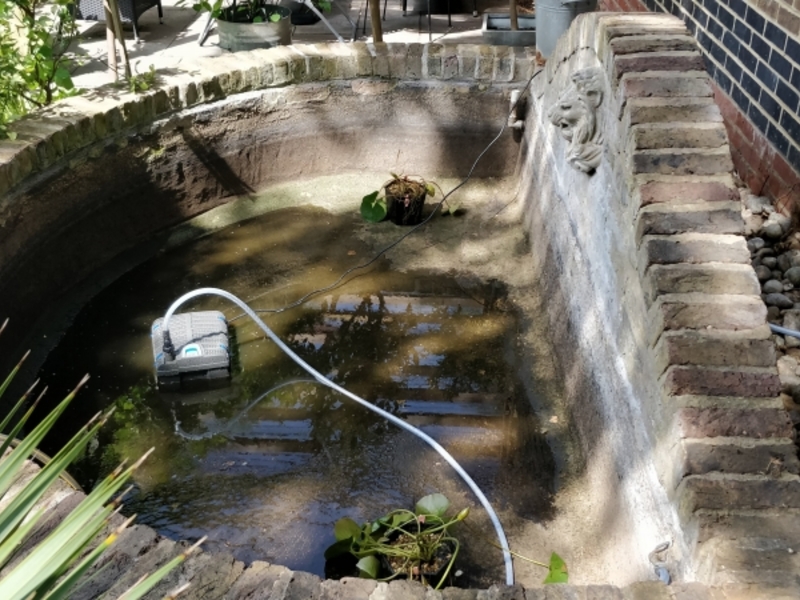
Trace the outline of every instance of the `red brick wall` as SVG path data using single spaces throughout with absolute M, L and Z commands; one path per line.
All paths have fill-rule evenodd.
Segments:
M 780 206 L 786 210 L 794 209 L 800 213 L 800 175 L 785 158 L 730 97 L 718 85 L 714 84 L 714 94 L 725 120 L 735 166 L 740 177 L 753 193 L 766 196 L 778 201 Z M 614 12 L 640 12 L 649 10 L 643 0 L 599 0 L 598 10 Z

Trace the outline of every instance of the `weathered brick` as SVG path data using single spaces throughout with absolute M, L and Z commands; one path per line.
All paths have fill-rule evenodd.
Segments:
M 672 600 L 671 594 L 669 588 L 663 583 L 659 581 L 647 581 L 643 582 L 637 582 L 628 586 L 623 589 L 625 600 Z
M 388 44 L 382 42 L 376 43 L 369 43 L 368 46 L 373 57 L 373 75 L 377 77 L 387 78 L 390 77 L 390 65 Z
M 701 150 L 678 148 L 633 151 L 631 159 L 633 173 L 654 173 L 684 175 L 711 175 L 719 173 L 729 173 L 733 171 L 733 164 L 729 150 L 727 146 L 721 148 L 705 149 Z
M 737 296 L 694 294 L 671 294 L 658 297 L 650 310 L 650 328 L 653 344 L 663 331 L 683 329 L 714 329 L 733 330 L 752 329 L 764 325 L 766 318 L 766 307 L 759 297 L 751 296 Z
M 687 122 L 696 123 L 700 122 L 719 123 L 723 122 L 722 116 L 717 105 L 712 98 L 652 98 L 631 98 L 627 101 L 623 118 L 623 126 L 631 127 L 640 123 L 677 122 Z
M 481 45 L 477 47 L 477 52 L 475 74 L 474 76 L 476 80 L 485 81 L 492 81 L 494 74 L 494 46 Z
M 632 35 L 610 39 L 609 46 L 616 56 L 636 53 L 653 52 L 678 51 L 697 51 L 697 44 L 694 38 L 688 35 L 652 34 L 647 33 L 640 35 Z
M 626 98 L 637 97 L 713 97 L 713 90 L 705 71 L 698 71 L 677 73 L 668 71 L 664 72 L 651 71 L 643 73 L 629 73 L 624 75 L 620 81 L 621 94 Z
M 439 79 L 442 75 L 442 64 L 443 46 L 439 44 L 428 44 L 424 46 L 423 65 L 423 75 L 427 78 L 434 78 Z
M 675 600 L 725 600 L 720 590 L 716 596 L 706 585 L 697 582 L 676 582 L 670 586 Z
M 638 184 L 634 190 L 634 194 L 637 198 L 640 206 L 646 206 L 652 204 L 672 203 L 685 204 L 696 202 L 717 202 L 740 201 L 738 189 L 734 186 L 731 178 L 727 175 L 711 177 L 663 176 L 647 176 L 641 175 L 634 178 Z
M 426 588 L 420 583 L 416 581 L 400 580 L 394 580 L 389 583 L 385 596 L 381 596 L 386 600 L 425 600 L 426 594 Z
M 653 123 L 639 124 L 632 127 L 630 133 L 630 150 L 641 150 L 671 148 L 719 148 L 727 145 L 727 134 L 723 123 L 697 123 L 689 124 L 669 122 L 665 123 Z
M 654 13 L 643 15 L 626 15 L 634 18 L 627 21 L 619 20 L 619 14 L 614 14 L 613 18 L 605 15 L 599 19 L 599 24 L 608 43 L 617 37 L 630 36 L 638 36 L 643 34 L 684 35 L 688 32 L 682 21 L 673 17 L 668 15 Z M 661 21 L 655 21 L 658 17 Z
M 671 365 L 736 366 L 761 367 L 773 367 L 776 361 L 773 341 L 768 326 L 765 325 L 754 330 L 732 331 L 710 330 L 706 329 L 696 330 L 665 331 L 659 339 L 655 351 L 657 373 L 661 373 Z
M 442 61 L 442 71 L 441 78 L 444 80 L 448 80 L 457 79 L 459 75 L 459 58 L 457 48 L 457 46 L 452 44 L 443 44 Z
M 794 475 L 785 475 L 776 479 L 768 476 L 723 474 L 709 474 L 707 475 L 693 475 L 685 478 L 681 484 L 680 511 L 684 514 L 700 509 L 720 510 L 777 508 L 781 507 L 800 508 L 800 479 Z
M 744 367 L 712 367 L 689 365 L 670 365 L 662 377 L 662 384 L 666 392 L 673 395 L 682 395 L 693 394 L 715 396 L 734 396 L 757 397 L 775 395 L 780 393 L 781 385 L 775 368 Z
M 389 68 L 390 76 L 397 79 L 405 77 L 406 73 L 406 68 L 408 48 L 406 44 L 396 43 L 389 43 L 387 46 L 389 53 Z
M 478 58 L 478 47 L 471 45 L 458 44 L 457 48 L 459 63 L 459 75 L 461 79 L 473 79 L 476 73 Z
M 618 80 L 625 73 L 652 71 L 683 71 L 704 70 L 705 66 L 702 56 L 696 49 L 692 51 L 660 52 L 651 52 L 625 55 L 616 57 L 614 61 L 614 78 Z
M 768 438 L 790 438 L 792 434 L 792 423 L 785 410 L 770 408 L 736 408 L 707 406 L 709 407 L 682 407 L 676 411 L 676 418 L 681 437 L 687 438 L 744 437 L 763 439 Z
M 406 77 L 410 79 L 421 79 L 423 76 L 423 68 L 422 64 L 423 56 L 423 50 L 424 46 L 421 44 L 413 43 L 408 45 L 407 49 L 406 66 Z
M 685 233 L 666 236 L 648 235 L 642 237 L 640 244 L 640 250 L 642 254 L 643 266 L 654 264 L 695 263 L 717 262 L 749 264 L 750 256 L 744 238 L 736 235 L 724 235 L 700 233 Z
M 700 233 L 727 234 L 742 234 L 744 227 L 740 203 L 733 202 L 697 203 L 685 205 L 669 204 L 655 204 L 644 207 L 638 212 L 636 238 L 638 242 L 645 235 L 668 235 L 691 232 Z
M 797 474 L 800 463 L 797 457 L 796 446 L 791 439 L 761 441 L 744 438 L 713 438 L 709 439 L 685 439 L 683 445 L 685 454 L 684 465 L 686 474 L 703 474 L 713 472 L 755 474 L 778 474 L 783 472 Z
M 494 54 L 492 80 L 498 82 L 511 82 L 514 78 L 514 69 L 515 63 L 514 48 L 509 46 L 493 46 Z
M 369 600 L 377 585 L 377 581 L 366 579 L 348 577 L 340 580 L 328 579 L 322 581 L 320 585 L 321 593 L 319 600 L 340 600 L 344 599 L 353 600 Z

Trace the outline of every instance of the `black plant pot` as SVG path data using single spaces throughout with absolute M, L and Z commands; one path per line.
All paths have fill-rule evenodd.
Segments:
M 426 195 L 423 187 L 422 193 L 415 196 L 410 196 L 400 197 L 392 195 L 387 192 L 386 196 L 387 206 L 387 216 L 390 221 L 397 225 L 403 225 L 407 226 L 416 225 L 422 221 L 423 211 Z

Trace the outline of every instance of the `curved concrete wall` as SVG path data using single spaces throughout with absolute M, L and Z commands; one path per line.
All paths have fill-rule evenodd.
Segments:
M 254 194 L 266 186 L 299 178 L 336 173 L 435 173 L 441 176 L 465 174 L 472 160 L 494 136 L 507 114 L 509 86 L 527 77 L 531 63 L 508 49 L 410 45 L 356 44 L 289 47 L 243 53 L 205 61 L 203 71 L 165 76 L 159 87 L 143 95 L 120 94 L 110 86 L 60 103 L 46 111 L 12 125 L 18 139 L 0 142 L 0 282 L 15 293 L 0 295 L 0 313 L 12 318 L 5 342 L 12 350 L 32 324 L 62 292 L 114 257 L 151 235 L 239 196 Z M 508 135 L 483 159 L 475 175 L 506 175 L 514 173 L 520 146 Z

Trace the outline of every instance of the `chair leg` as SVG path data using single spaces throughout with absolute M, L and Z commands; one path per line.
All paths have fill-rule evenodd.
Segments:
M 158 0 L 157 5 L 158 10 L 159 22 L 161 24 L 163 24 L 163 10 L 161 0 Z
M 133 32 L 134 34 L 134 40 L 136 44 L 140 43 L 139 32 L 138 28 L 137 19 L 134 18 L 132 21 Z

